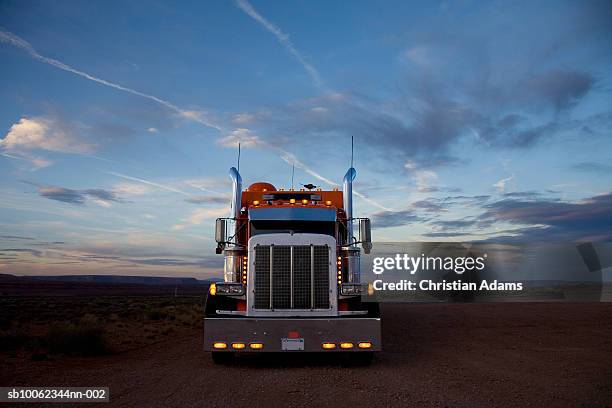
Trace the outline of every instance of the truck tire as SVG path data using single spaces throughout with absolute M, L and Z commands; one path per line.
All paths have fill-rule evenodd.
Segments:
M 212 351 L 211 354 L 213 362 L 220 365 L 229 364 L 233 361 L 235 356 L 233 352 L 216 352 Z

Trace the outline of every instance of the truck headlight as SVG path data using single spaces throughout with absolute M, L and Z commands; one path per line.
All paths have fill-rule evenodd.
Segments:
M 241 283 L 216 283 L 216 295 L 221 295 L 240 296 L 244 295 L 245 291 L 245 286 Z
M 341 294 L 345 296 L 357 295 L 361 295 L 363 292 L 363 288 L 362 284 L 348 283 L 342 283 L 341 286 Z

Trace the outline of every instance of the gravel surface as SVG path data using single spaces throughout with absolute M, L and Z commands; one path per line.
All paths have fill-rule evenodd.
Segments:
M 1 365 L 0 384 L 6 386 L 110 386 L 111 406 L 183 407 L 198 406 L 222 407 L 229 406 L 349 406 L 353 407 L 390 406 L 536 406 L 612 406 L 612 303 L 496 303 L 489 304 L 383 304 L 383 350 L 370 366 L 347 366 L 343 360 L 326 355 L 302 355 L 256 356 L 241 358 L 231 365 L 215 366 L 207 353 L 202 352 L 202 335 L 200 331 L 113 356 L 90 358 L 64 358 L 55 360 Z

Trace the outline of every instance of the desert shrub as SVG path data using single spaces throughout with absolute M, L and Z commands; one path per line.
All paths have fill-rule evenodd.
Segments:
M 78 355 L 102 355 L 110 352 L 105 336 L 105 331 L 103 326 L 98 323 L 96 318 L 90 315 L 86 315 L 76 323 L 63 323 L 52 325 L 44 337 L 43 341 L 50 352 L 55 353 Z

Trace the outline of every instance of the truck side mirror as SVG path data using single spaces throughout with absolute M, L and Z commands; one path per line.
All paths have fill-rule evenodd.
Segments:
M 370 219 L 366 218 L 359 219 L 360 238 L 364 252 L 365 254 L 369 254 L 372 248 L 371 235 L 371 223 Z
M 225 219 L 220 218 L 216 220 L 215 231 L 215 239 L 217 243 L 221 244 L 227 242 L 226 225 L 226 219 Z

